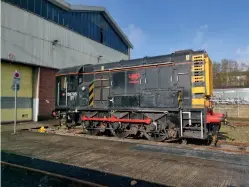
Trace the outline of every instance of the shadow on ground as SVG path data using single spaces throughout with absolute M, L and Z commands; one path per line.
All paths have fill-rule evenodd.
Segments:
M 148 186 L 166 186 L 168 185 L 163 185 L 141 180 L 135 179 L 128 177 L 117 175 L 112 174 L 90 169 L 59 163 L 38 159 L 7 152 L 5 151 L 1 151 L 2 159 L 1 161 L 27 167 L 41 170 L 82 180 L 102 185 L 109 186 L 132 186 L 136 187 L 141 186 L 145 187 Z M 61 180 L 60 181 L 47 177 L 49 176 L 38 174 L 34 174 L 34 172 L 30 172 L 7 166 L 2 167 L 2 177 L 6 180 L 2 181 L 2 186 L 45 186 L 52 186 L 50 187 L 59 186 L 72 186 L 65 180 L 63 185 Z

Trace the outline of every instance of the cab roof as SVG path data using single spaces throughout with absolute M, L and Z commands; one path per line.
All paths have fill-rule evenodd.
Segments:
M 61 69 L 56 73 L 56 76 L 62 75 L 73 74 L 78 74 L 81 70 L 82 72 L 83 66 L 82 65 L 78 65 L 78 66 L 69 67 Z

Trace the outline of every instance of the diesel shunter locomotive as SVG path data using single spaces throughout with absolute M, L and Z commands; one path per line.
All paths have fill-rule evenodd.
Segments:
M 60 120 L 61 124 L 65 124 L 69 128 L 78 125 L 82 125 L 84 133 L 95 135 L 106 133 L 122 138 L 131 137 L 144 137 L 149 140 L 158 141 L 162 141 L 176 139 L 182 139 L 184 143 L 190 138 L 206 140 L 212 140 L 217 134 L 223 121 L 226 120 L 224 114 L 216 113 L 213 111 L 212 104 L 210 100 L 213 91 L 212 74 L 212 63 L 206 51 L 183 50 L 166 55 L 157 56 L 99 64 L 89 64 L 62 69 L 56 74 L 56 104 L 53 116 Z

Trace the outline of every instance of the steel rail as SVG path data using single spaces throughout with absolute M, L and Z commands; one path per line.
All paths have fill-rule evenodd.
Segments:
M 46 171 L 33 168 L 28 167 L 15 164 L 2 161 L 1 160 L 1 164 L 10 166 L 22 169 L 26 169 L 26 170 L 35 172 L 40 173 L 54 177 L 59 178 L 63 180 L 64 179 L 65 181 L 65 179 L 76 183 L 81 184 L 85 186 L 92 187 L 106 187 L 106 186 L 90 182 L 74 178 L 65 176 L 63 175 L 58 174 Z

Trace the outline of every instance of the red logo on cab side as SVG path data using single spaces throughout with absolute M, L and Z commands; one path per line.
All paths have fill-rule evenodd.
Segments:
M 141 74 L 137 72 L 136 73 L 128 74 L 129 82 L 129 83 L 134 84 L 136 84 L 140 82 Z

